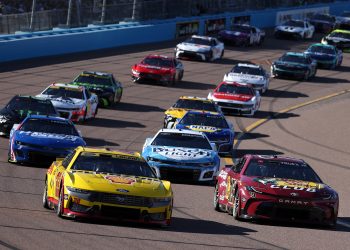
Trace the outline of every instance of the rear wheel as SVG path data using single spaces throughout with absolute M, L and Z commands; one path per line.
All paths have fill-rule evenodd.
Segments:
M 219 202 L 219 193 L 218 188 L 219 190 L 218 184 L 215 185 L 214 193 L 214 197 L 213 202 L 214 210 L 217 211 L 221 212 L 224 210 L 222 210 L 220 205 Z
M 308 80 L 310 75 L 310 71 L 309 70 L 305 73 L 304 78 L 304 80 L 307 81 Z

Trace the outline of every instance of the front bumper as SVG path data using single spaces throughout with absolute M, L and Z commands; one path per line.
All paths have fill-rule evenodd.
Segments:
M 74 109 L 75 110 L 71 109 L 57 108 L 57 112 L 58 112 L 60 117 L 62 117 L 66 119 L 68 119 L 74 122 L 79 122 L 84 120 L 84 114 L 80 112 L 78 115 L 78 112 L 76 112 L 80 110 Z
M 176 50 L 175 53 L 175 57 L 178 58 L 185 59 L 196 60 L 207 61 L 211 59 L 208 50 L 208 53 L 202 52 L 198 52 L 182 50 Z
M 251 102 L 249 103 L 242 102 L 236 101 L 231 101 L 221 100 L 214 98 L 213 101 L 224 110 L 225 109 L 235 112 L 236 112 L 242 115 L 253 115 L 256 110 L 255 109 L 256 104 Z
M 152 81 L 163 82 L 167 82 L 172 81 L 173 77 L 173 75 L 171 74 L 164 74 L 166 75 L 152 73 L 142 72 L 135 73 L 133 71 L 131 76 L 133 81 Z
M 306 74 L 306 70 L 303 70 L 295 68 L 283 68 L 274 66 L 272 70 L 272 74 L 275 76 L 287 77 L 298 78 L 304 78 L 304 77 Z
M 293 39 L 298 38 L 302 38 L 302 35 L 299 33 L 295 32 L 291 32 L 279 30 L 276 30 L 275 32 L 275 36 L 280 37 L 290 38 Z

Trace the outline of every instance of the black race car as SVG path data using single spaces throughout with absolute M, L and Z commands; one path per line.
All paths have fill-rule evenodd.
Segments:
M 73 80 L 72 84 L 81 86 L 85 86 L 88 90 L 94 93 L 98 96 L 99 102 L 99 107 L 107 107 L 119 102 L 120 102 L 122 96 L 123 90 L 122 84 L 114 78 L 113 74 L 109 73 L 84 71 Z
M 328 14 L 323 14 L 317 13 L 313 15 L 310 20 L 310 23 L 315 26 L 315 31 L 317 32 L 324 33 L 328 33 L 332 31 L 335 27 L 336 23 L 336 17 Z
M 52 104 L 50 100 L 47 100 L 35 97 L 29 96 L 23 96 L 15 95 L 10 101 L 4 108 L 0 110 L 0 135 L 4 136 L 8 136 L 14 124 L 20 123 L 29 115 L 40 115 L 55 116 L 59 116 L 57 112 Z

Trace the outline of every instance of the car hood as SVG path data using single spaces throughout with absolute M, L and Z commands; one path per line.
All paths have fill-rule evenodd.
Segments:
M 303 31 L 303 28 L 299 27 L 289 26 L 285 26 L 281 25 L 283 26 L 278 26 L 277 29 L 282 31 L 289 32 L 299 32 Z
M 207 162 L 215 157 L 216 152 L 212 150 L 192 148 L 178 147 L 153 146 L 147 146 L 142 154 L 145 156 L 150 157 L 162 160 L 168 160 L 184 162 L 191 162 L 196 163 Z
M 259 75 L 255 75 L 236 73 L 228 73 L 226 76 L 225 80 L 234 82 L 250 84 L 255 84 L 262 83 L 263 80 L 264 82 L 264 77 Z
M 332 60 L 337 56 L 330 54 L 320 53 L 316 52 L 307 52 L 311 57 L 312 58 L 318 60 Z
M 167 67 L 161 67 L 145 64 L 140 63 L 135 66 L 136 70 L 140 71 L 138 72 L 153 73 L 158 73 L 156 74 L 166 73 L 170 71 L 171 69 Z
M 81 137 L 77 136 L 65 135 L 61 134 L 45 133 L 36 132 L 24 131 L 16 131 L 14 137 L 15 135 L 15 140 L 24 143 L 39 145 L 48 146 L 56 148 L 62 148 L 71 147 L 84 146 L 86 145 L 84 141 Z
M 81 99 L 72 98 L 66 97 L 59 97 L 48 95 L 38 95 L 38 97 L 39 97 L 51 100 L 52 104 L 56 107 L 63 108 L 78 108 L 84 105 L 85 101 Z
M 113 88 L 112 86 L 102 85 L 93 84 L 89 83 L 73 82 L 74 85 L 83 86 L 90 90 L 90 91 L 95 93 L 106 92 L 113 92 Z
M 120 175 L 114 175 L 91 172 L 77 171 L 73 170 L 67 173 L 70 179 L 70 180 L 74 187 L 77 188 L 98 192 L 117 193 L 121 193 L 127 195 L 143 196 L 152 197 L 160 197 L 168 195 L 168 190 L 164 186 L 161 180 L 154 178 L 140 177 Z
M 196 52 L 204 52 L 209 51 L 211 47 L 207 45 L 203 45 L 190 43 L 185 43 L 185 42 L 177 45 L 177 48 L 181 50 L 191 51 Z
M 280 197 L 289 198 L 296 198 L 294 199 L 303 198 L 316 198 L 326 194 L 332 193 L 333 191 L 330 187 L 322 183 L 311 182 L 291 179 L 274 178 L 264 177 L 251 177 L 243 176 L 241 179 L 243 185 L 248 186 L 254 187 L 258 191 L 268 194 Z
M 226 129 L 219 128 L 211 126 L 199 125 L 194 124 L 190 125 L 182 124 L 178 124 L 176 127 L 176 128 L 181 129 L 186 129 L 194 131 L 202 132 L 207 133 L 222 133 L 226 131 Z
M 212 95 L 217 99 L 227 100 L 236 101 L 245 102 L 250 101 L 253 97 L 254 96 L 248 95 L 233 94 L 225 93 L 216 92 Z
M 299 68 L 301 67 L 304 68 L 309 66 L 306 64 L 294 62 L 281 61 L 279 60 L 277 61 L 276 61 L 272 64 L 277 65 L 284 65 L 290 67 L 294 67 Z

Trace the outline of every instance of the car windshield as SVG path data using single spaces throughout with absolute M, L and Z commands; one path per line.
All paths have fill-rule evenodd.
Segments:
M 73 124 L 65 120 L 54 120 L 44 119 L 30 118 L 25 121 L 20 127 L 20 131 L 26 131 L 43 133 L 58 134 L 68 135 L 75 136 L 79 136 L 79 135 Z
M 335 50 L 334 49 L 330 47 L 320 46 L 311 46 L 309 50 L 311 52 L 318 53 L 329 54 L 333 55 L 335 54 Z
M 245 171 L 244 175 L 249 176 L 269 177 L 274 178 L 290 179 L 321 183 L 322 182 L 320 179 L 310 166 L 304 163 L 292 161 L 276 160 L 268 160 L 252 159 L 249 163 Z
M 205 149 L 210 150 L 212 149 L 210 143 L 207 139 L 207 138 L 203 136 L 198 134 L 178 133 L 161 132 L 157 136 L 152 142 L 151 145 L 155 146 L 176 147 L 192 148 L 201 149 Z
M 216 104 L 213 102 L 206 101 L 200 100 L 183 99 L 179 99 L 174 105 L 173 107 L 175 108 L 192 109 L 197 110 L 201 110 L 213 112 L 217 112 L 219 110 L 216 108 Z
M 141 62 L 144 64 L 159 67 L 169 68 L 173 67 L 172 60 L 168 58 L 154 57 L 147 57 Z
M 253 95 L 253 92 L 251 88 L 243 85 L 225 84 L 221 84 L 217 91 L 217 92 L 222 93 L 232 94 L 245 95 Z
M 26 97 L 16 96 L 11 100 L 7 106 L 7 108 L 15 112 L 21 116 L 26 116 L 31 114 L 40 115 L 57 115 L 56 111 L 53 106 L 50 100 L 41 100 L 34 98 L 30 97 Z
M 304 23 L 303 21 L 293 20 L 289 20 L 282 25 L 287 26 L 298 27 L 302 27 L 302 28 L 304 27 Z
M 112 79 L 109 77 L 95 75 L 91 75 L 81 74 L 83 75 L 79 75 L 74 81 L 74 82 L 79 83 L 85 83 L 95 85 L 108 86 L 112 86 Z
M 251 27 L 247 26 L 239 25 L 233 25 L 232 27 L 232 31 L 234 31 L 246 33 L 250 33 Z
M 231 72 L 236 73 L 252 75 L 257 75 L 264 76 L 264 71 L 259 67 L 252 67 L 242 66 L 236 65 L 231 71 Z
M 332 32 L 329 36 L 329 37 L 348 39 L 350 39 L 350 33 L 340 32 Z
M 55 87 L 49 87 L 41 94 L 48 95 L 55 97 L 61 97 L 79 99 L 84 99 L 84 97 L 82 89 L 74 88 L 59 87 L 53 86 Z
M 225 118 L 221 115 L 207 114 L 203 113 L 188 113 L 181 119 L 180 124 L 187 125 L 195 125 L 208 126 L 218 128 L 228 128 L 228 125 Z
M 211 44 L 209 39 L 197 38 L 198 37 L 194 38 L 192 37 L 188 39 L 184 42 L 189 43 L 203 45 L 210 46 Z
M 317 14 L 315 15 L 314 15 L 312 19 L 317 20 L 322 20 L 330 22 L 334 22 L 335 20 L 335 18 L 331 16 L 327 15 Z
M 81 152 L 77 158 L 74 162 L 71 168 L 73 170 L 94 171 L 92 172 L 111 174 L 121 175 L 136 176 L 153 178 L 157 178 L 152 170 L 146 162 L 141 160 L 138 158 L 130 156 L 111 154 L 100 154 L 89 152 Z
M 307 59 L 306 57 L 302 56 L 287 54 L 286 54 L 282 56 L 281 61 L 288 62 L 304 64 L 308 64 Z

